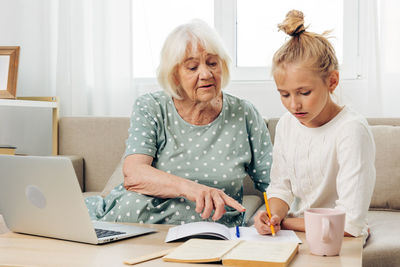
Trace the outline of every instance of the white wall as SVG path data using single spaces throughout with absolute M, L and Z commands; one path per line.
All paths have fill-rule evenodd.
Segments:
M 51 61 L 51 50 L 53 46 L 50 42 L 49 34 L 52 28 L 56 26 L 50 20 L 52 7 L 48 6 L 49 1 L 45 0 L 23 1 L 25 0 L 0 0 L 0 46 L 21 46 L 19 64 L 17 88 L 17 96 L 51 96 L 55 95 L 55 87 L 51 80 L 52 74 Z
M 57 53 L 56 48 L 57 43 L 56 32 L 57 26 L 55 17 L 57 9 L 55 1 L 41 0 L 0 0 L 0 46 L 11 45 L 11 46 L 20 45 L 21 49 L 17 88 L 17 96 L 56 96 L 55 69 L 54 64 Z M 397 103 L 400 98 L 400 92 L 396 76 L 384 82 L 388 85 L 379 96 L 368 94 L 369 85 L 367 65 L 360 80 L 349 80 L 341 81 L 340 87 L 337 91 L 340 103 L 352 106 L 366 116 L 371 117 L 400 117 L 400 108 Z M 274 85 L 272 81 L 262 82 L 233 82 L 225 89 L 230 93 L 249 100 L 258 108 L 264 117 L 279 117 L 285 111 L 281 104 Z M 143 84 L 134 84 L 134 88 L 140 88 L 141 93 L 159 87 L 153 82 Z M 121 103 L 121 110 L 130 110 L 134 99 L 126 99 L 126 103 Z M 368 40 L 361 40 L 362 52 L 369 56 Z M 130 116 L 127 111 L 126 114 L 114 114 L 118 116 Z M 60 110 L 61 116 L 64 111 Z M 370 59 L 363 62 L 370 62 Z

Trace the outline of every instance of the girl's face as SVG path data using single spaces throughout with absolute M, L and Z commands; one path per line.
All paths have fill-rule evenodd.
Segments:
M 291 113 L 304 125 L 311 128 L 321 126 L 329 121 L 339 112 L 340 108 L 337 104 L 332 101 L 330 95 L 336 87 L 339 81 L 339 75 L 337 71 L 332 71 L 324 81 L 316 72 L 306 69 L 297 64 L 289 64 L 284 67 L 280 67 L 275 71 L 274 76 L 278 91 L 280 94 L 282 103 L 289 112 Z
M 193 102 L 208 102 L 220 96 L 221 92 L 221 80 L 222 68 L 220 58 L 216 55 L 210 54 L 205 51 L 204 48 L 199 45 L 197 50 L 193 51 L 189 45 L 186 56 L 182 63 L 178 65 L 176 81 L 181 86 L 182 90 L 181 94 L 184 99 Z

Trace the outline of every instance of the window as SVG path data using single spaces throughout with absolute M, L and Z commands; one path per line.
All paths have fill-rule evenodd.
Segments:
M 287 12 L 292 9 L 297 9 L 304 12 L 306 26 L 311 24 L 309 30 L 320 33 L 329 30 L 333 30 L 330 35 L 334 37 L 330 39 L 335 48 L 340 64 L 342 79 L 355 79 L 358 75 L 359 61 L 358 48 L 358 2 L 354 0 L 338 0 L 334 1 L 326 0 L 288 0 L 276 2 L 257 0 L 240 0 L 230 1 L 216 0 L 215 8 L 216 16 L 216 27 L 227 44 L 234 61 L 233 80 L 250 81 L 271 80 L 270 71 L 273 53 L 283 44 L 287 35 L 281 32 L 277 32 L 277 24 L 283 20 Z
M 282 1 L 271 6 L 270 2 L 261 0 L 237 0 L 237 67 L 243 67 L 266 66 L 270 65 L 274 52 L 288 39 L 286 34 L 277 30 L 277 24 L 283 20 L 289 10 L 295 9 L 300 10 L 305 14 L 305 26 L 311 25 L 307 30 L 320 33 L 332 28 L 331 35 L 339 37 L 331 40 L 335 48 L 340 62 L 342 62 L 343 40 L 342 41 L 343 31 L 343 0 L 339 1 L 335 1 L 327 0 L 323 1 L 297 0 L 290 0 Z M 329 10 L 329 12 L 321 12 L 325 10 Z
M 283 20 L 287 12 L 292 9 L 298 9 L 304 12 L 306 26 L 310 25 L 309 30 L 320 33 L 326 30 L 332 30 L 330 36 L 335 37 L 330 39 L 334 46 L 340 63 L 341 77 L 345 79 L 355 79 L 359 74 L 360 61 L 359 56 L 358 19 L 358 0 L 289 0 L 274 2 L 262 0 L 208 0 L 204 1 L 194 0 L 171 0 L 167 1 L 159 0 L 139 0 L 133 2 L 133 33 L 134 78 L 154 78 L 159 59 L 159 54 L 163 43 L 167 35 L 173 28 L 194 18 L 201 18 L 210 25 L 214 25 L 224 41 L 233 60 L 232 80 L 241 81 L 260 81 L 271 80 L 270 70 L 273 53 L 283 44 L 288 35 L 277 31 L 276 25 Z

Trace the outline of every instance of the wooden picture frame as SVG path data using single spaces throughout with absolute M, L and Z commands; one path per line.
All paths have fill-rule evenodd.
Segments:
M 17 78 L 18 70 L 19 58 L 20 46 L 0 46 L 0 98 L 15 99 L 16 97 Z

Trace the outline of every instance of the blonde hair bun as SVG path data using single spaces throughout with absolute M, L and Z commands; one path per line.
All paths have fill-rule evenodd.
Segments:
M 278 24 L 278 29 L 283 31 L 287 34 L 291 36 L 297 36 L 304 32 L 306 28 L 304 26 L 304 17 L 303 12 L 296 10 L 292 10 L 287 13 L 285 20 L 282 23 Z
M 272 73 L 273 75 L 278 68 L 283 67 L 287 64 L 294 63 L 300 64 L 304 67 L 316 72 L 323 78 L 327 77 L 332 70 L 338 70 L 339 67 L 334 48 L 325 35 L 327 33 L 319 34 L 305 30 L 308 28 L 304 26 L 304 16 L 302 12 L 297 10 L 292 10 L 287 13 L 285 20 L 282 23 L 278 24 L 278 28 L 291 36 L 274 54 L 272 62 Z

